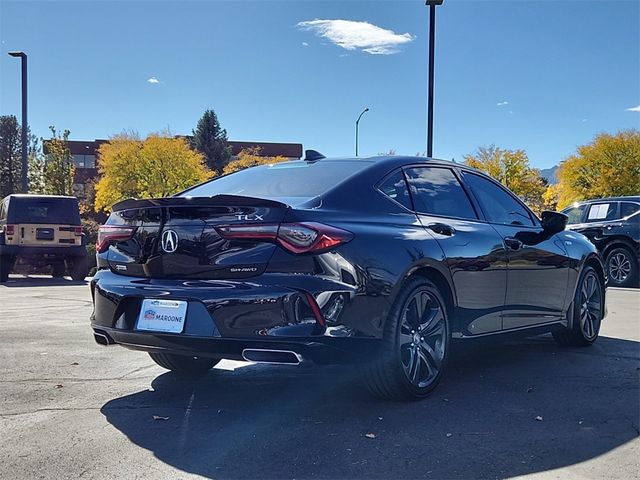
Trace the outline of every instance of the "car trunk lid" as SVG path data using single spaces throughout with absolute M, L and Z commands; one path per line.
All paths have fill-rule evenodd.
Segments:
M 111 268 L 121 274 L 148 278 L 215 279 L 228 279 L 249 277 L 261 274 L 265 269 L 276 247 L 275 243 L 253 238 L 231 239 L 222 237 L 219 232 L 223 227 L 231 225 L 253 225 L 276 230 L 289 208 L 286 204 L 270 200 L 232 195 L 218 195 L 213 197 L 175 197 L 145 200 L 126 200 L 114 205 L 114 212 L 107 223 L 114 226 L 121 225 L 134 227 L 135 231 L 129 239 L 112 243 L 109 249 L 107 259 Z

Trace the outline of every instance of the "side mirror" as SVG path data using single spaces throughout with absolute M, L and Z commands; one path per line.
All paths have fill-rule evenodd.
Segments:
M 543 211 L 541 221 L 543 229 L 547 232 L 551 234 L 558 233 L 565 230 L 568 220 L 568 216 L 564 214 L 558 212 L 550 211 Z

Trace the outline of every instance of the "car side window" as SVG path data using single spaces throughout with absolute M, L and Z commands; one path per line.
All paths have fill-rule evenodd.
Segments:
M 620 202 L 620 213 L 619 217 L 624 218 L 628 217 L 639 211 L 640 211 L 640 204 L 631 202 Z
M 598 203 L 590 204 L 587 214 L 586 221 L 587 223 L 592 222 L 606 221 L 613 220 L 618 218 L 617 211 L 617 202 L 605 202 L 603 203 Z
M 478 219 L 476 213 L 465 191 L 451 169 L 438 167 L 414 167 L 405 170 L 408 179 L 415 210 L 421 213 L 468 219 Z
M 378 188 L 381 192 L 410 210 L 413 210 L 408 188 L 405 178 L 402 172 L 400 170 L 390 175 L 380 184 Z
M 578 205 L 580 206 L 573 207 L 563 210 L 562 214 L 563 213 L 568 216 L 568 224 L 577 224 L 581 223 L 584 213 L 586 209 L 586 205 Z
M 501 224 L 531 226 L 535 225 L 529 213 L 515 197 L 506 190 L 490 180 L 479 175 L 471 173 L 465 172 L 464 179 L 471 189 L 478 201 L 487 218 L 491 222 Z

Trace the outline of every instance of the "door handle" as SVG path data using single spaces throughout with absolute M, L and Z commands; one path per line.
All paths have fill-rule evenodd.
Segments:
M 518 250 L 523 247 L 523 242 L 513 237 L 504 237 L 504 242 L 507 247 L 512 250 Z
M 431 223 L 426 225 L 427 228 L 441 235 L 448 236 L 453 236 L 456 230 L 452 226 L 442 223 L 437 222 L 435 223 Z

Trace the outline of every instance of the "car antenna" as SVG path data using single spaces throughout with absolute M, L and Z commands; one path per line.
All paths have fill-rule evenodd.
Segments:
M 326 158 L 324 155 L 319 152 L 315 150 L 305 150 L 305 157 L 304 161 L 311 162 Z

